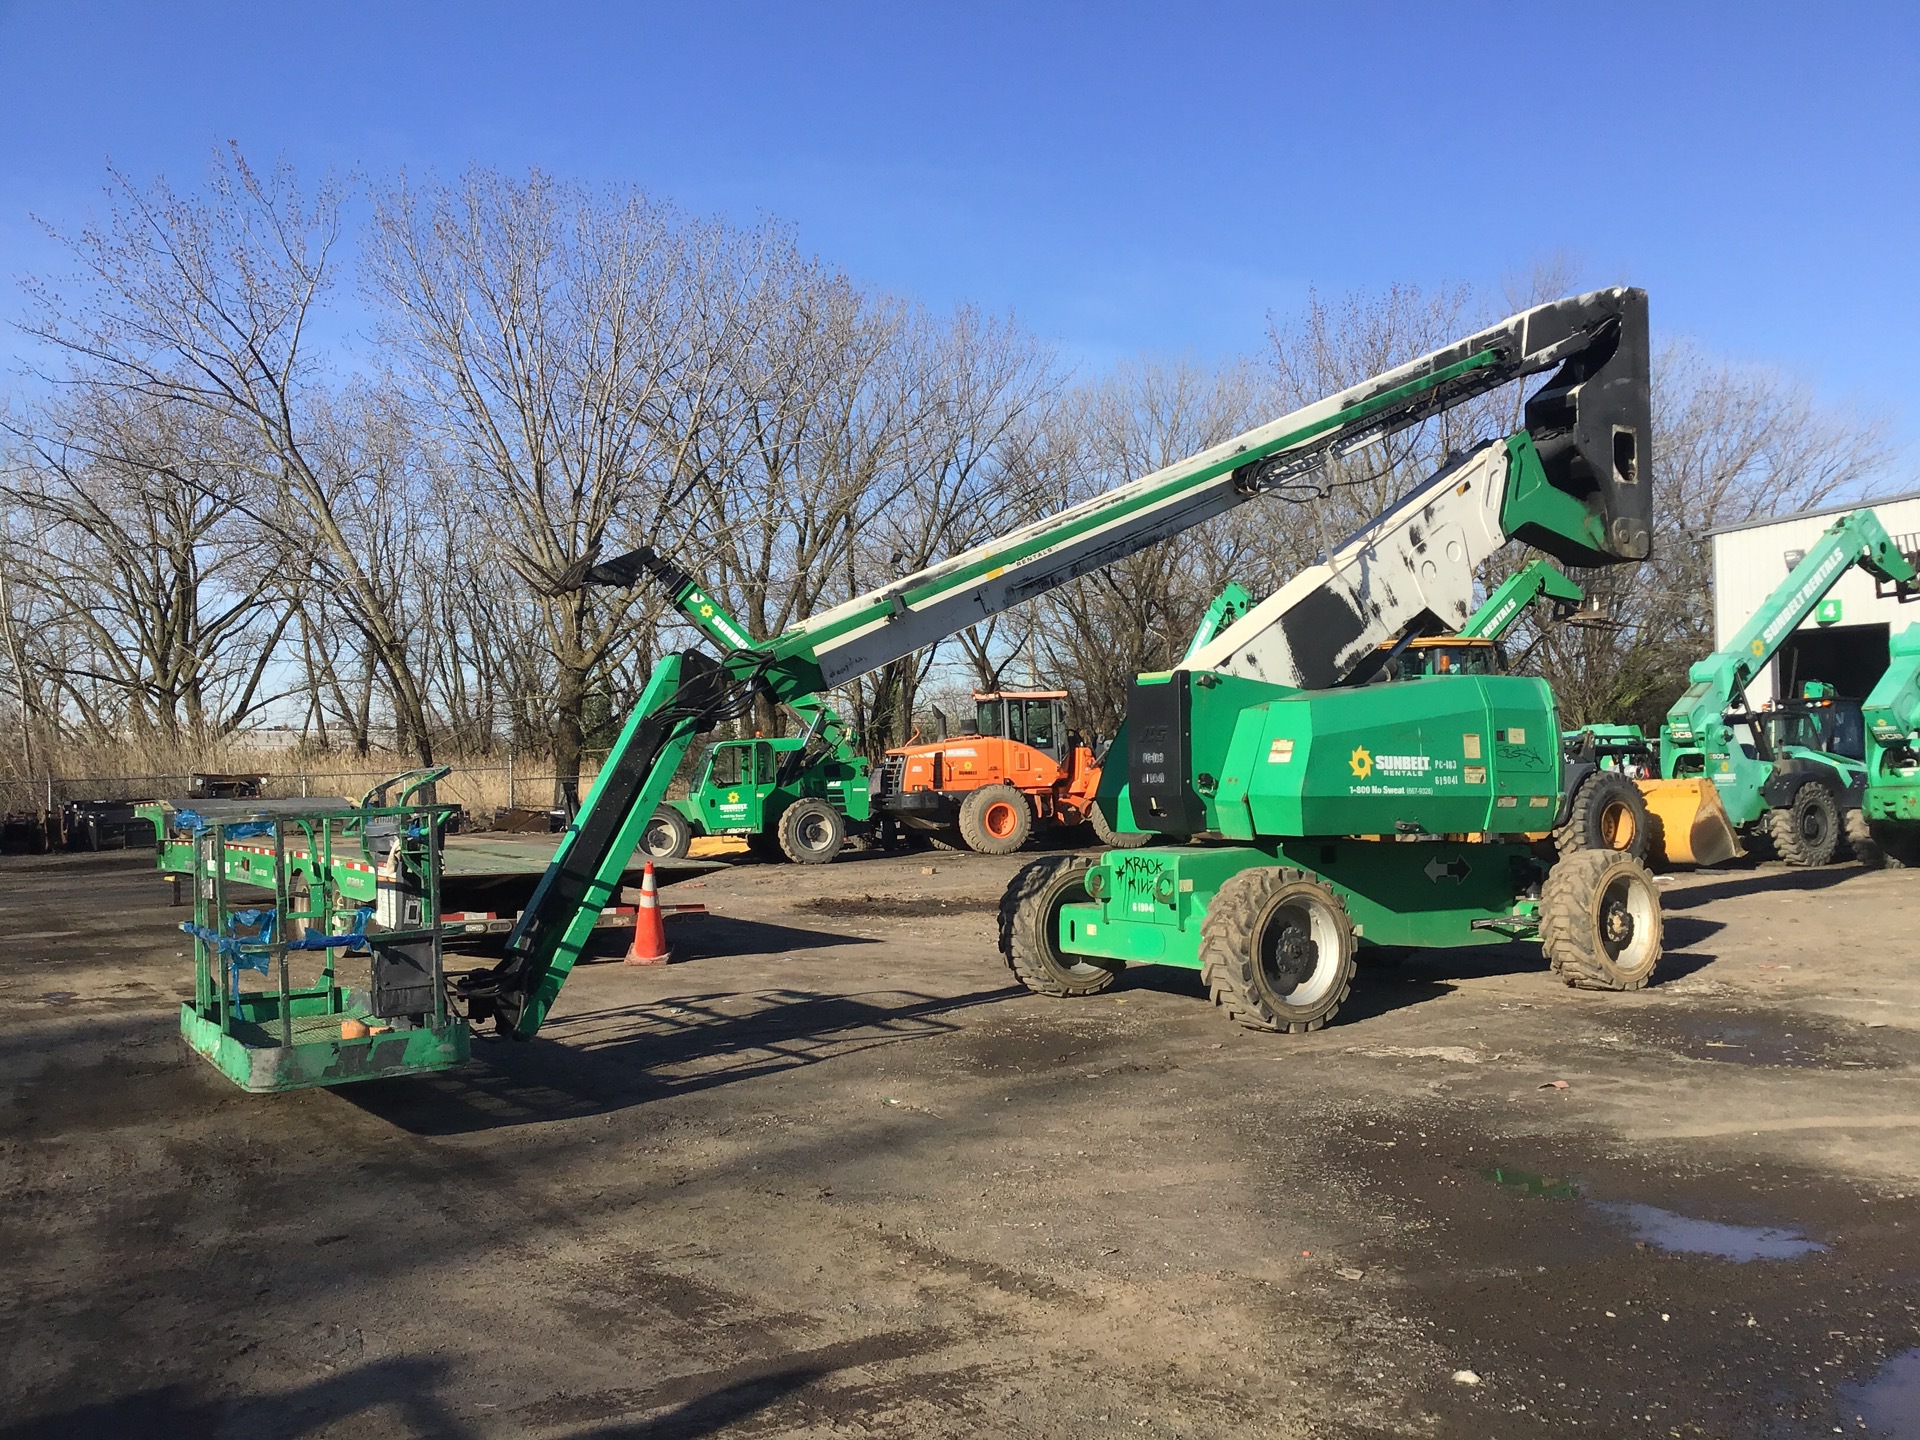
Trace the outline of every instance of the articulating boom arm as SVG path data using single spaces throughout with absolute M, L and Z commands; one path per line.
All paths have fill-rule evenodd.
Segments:
M 1733 740 L 1725 716 L 1744 696 L 1747 686 L 1852 565 L 1858 564 L 1882 581 L 1892 583 L 1904 597 L 1917 576 L 1913 564 L 1899 551 L 1872 509 L 1862 509 L 1841 517 L 1828 527 L 1796 566 L 1725 647 L 1690 667 L 1688 688 L 1670 709 L 1662 733 L 1663 774 L 1671 776 L 1674 746 L 1698 747 L 1713 755 L 1726 754 Z
M 1545 304 L 1170 466 L 829 610 L 758 647 L 689 615 L 728 650 L 719 663 L 693 652 L 669 658 L 657 669 L 494 969 L 459 977 L 454 989 L 474 1020 L 492 1017 L 504 1031 L 525 1038 L 537 1031 L 694 736 L 745 710 L 757 692 L 793 704 L 947 638 L 961 629 L 1146 548 L 1315 470 L 1331 455 L 1346 454 L 1515 380 L 1553 370 L 1545 386 L 1527 401 L 1523 472 L 1531 497 L 1515 507 L 1506 530 L 1573 564 L 1647 555 L 1652 511 L 1643 475 L 1648 446 L 1646 296 L 1636 289 L 1610 289 Z M 650 571 L 683 600 L 697 588 L 685 574 L 650 552 L 636 552 L 577 576 L 619 585 Z

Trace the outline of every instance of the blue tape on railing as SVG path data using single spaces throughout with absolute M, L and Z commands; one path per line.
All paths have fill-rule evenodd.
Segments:
M 269 909 L 233 911 L 232 919 L 235 923 L 260 927 L 255 935 L 244 937 L 231 936 L 193 922 L 180 922 L 178 928 L 230 958 L 233 971 L 234 988 L 238 989 L 238 970 L 249 969 L 268 975 L 273 945 L 272 936 L 276 919 L 275 912 Z M 349 932 L 337 935 L 309 935 L 286 943 L 286 950 L 325 950 L 342 947 L 361 948 L 368 942 L 365 931 L 373 913 L 373 906 L 362 906 L 357 909 Z

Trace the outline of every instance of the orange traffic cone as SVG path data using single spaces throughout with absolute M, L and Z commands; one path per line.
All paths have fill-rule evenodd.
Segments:
M 625 963 L 629 965 L 665 965 L 670 959 L 658 897 L 653 864 L 649 860 L 644 867 L 641 891 L 636 909 L 634 935 Z

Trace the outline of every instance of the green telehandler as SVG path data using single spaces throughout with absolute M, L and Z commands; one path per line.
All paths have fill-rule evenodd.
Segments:
M 1746 708 L 1746 689 L 1799 625 L 1810 616 L 1843 575 L 1856 563 L 1902 599 L 1914 596 L 1915 564 L 1900 551 L 1870 508 L 1836 518 L 1727 645 L 1689 668 L 1689 686 L 1670 709 L 1656 742 L 1650 745 L 1629 727 L 1597 727 L 1589 733 L 1597 746 L 1657 772 L 1637 782 L 1654 817 L 1664 858 L 1681 863 L 1714 864 L 1739 854 L 1738 832 L 1766 835 L 1781 860 L 1796 866 L 1824 865 L 1835 856 L 1843 835 L 1867 839 L 1861 810 L 1865 771 L 1860 709 L 1817 683 L 1758 712 Z
M 745 840 L 750 851 L 765 860 L 781 857 L 802 864 L 830 863 L 842 850 L 849 835 L 872 819 L 870 762 L 857 748 L 857 738 L 819 695 L 797 695 L 781 702 L 803 727 L 797 736 L 739 738 L 714 742 L 701 759 L 688 796 L 660 802 L 641 836 L 641 849 L 654 859 L 683 859 L 698 836 L 734 836 Z M 577 583 L 627 587 L 647 576 L 659 583 L 675 610 L 726 654 L 753 651 L 753 642 L 742 625 L 694 577 L 646 546 L 584 570 Z
M 1890 665 L 1861 706 L 1866 745 L 1862 809 L 1863 834 L 1849 833 L 1857 856 L 1866 863 L 1900 868 L 1920 866 L 1920 624 L 1914 624 L 1894 636 L 1890 643 Z

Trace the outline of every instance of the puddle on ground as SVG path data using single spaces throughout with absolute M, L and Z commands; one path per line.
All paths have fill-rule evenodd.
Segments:
M 1789 1259 L 1826 1250 L 1826 1246 L 1789 1230 L 1766 1227 L 1737 1225 L 1696 1219 L 1645 1204 L 1626 1202 L 1592 1202 L 1594 1209 L 1632 1231 L 1635 1237 L 1659 1248 L 1673 1252 L 1710 1255 L 1741 1262 L 1763 1259 Z
M 998 897 L 945 897 L 916 895 L 896 896 L 865 896 L 816 897 L 794 902 L 793 909 L 838 918 L 923 918 L 942 915 L 996 913 L 1000 902 Z
M 1791 1259 L 1810 1253 L 1823 1252 L 1828 1248 L 1791 1230 L 1705 1221 L 1641 1203 L 1589 1200 L 1592 1208 L 1629 1231 L 1641 1242 L 1669 1252 L 1709 1255 L 1740 1262 L 1764 1259 Z M 1479 1175 L 1503 1188 L 1532 1197 L 1555 1200 L 1581 1198 L 1580 1186 L 1570 1178 L 1549 1176 L 1509 1166 L 1482 1168 Z
M 1865 1425 L 1867 1433 L 1877 1440 L 1920 1440 L 1920 1349 L 1911 1349 L 1886 1361 L 1869 1381 L 1841 1386 L 1838 1394 L 1839 1416 L 1851 1430 L 1855 1425 Z
M 1490 1167 L 1480 1171 L 1482 1177 L 1511 1190 L 1540 1198 L 1559 1199 L 1575 1198 L 1579 1191 L 1571 1180 L 1545 1176 L 1509 1167 Z

